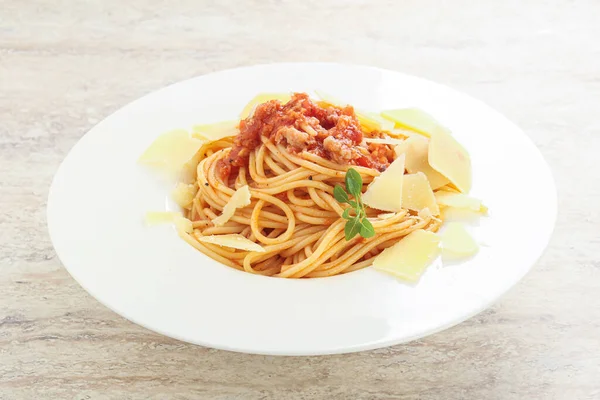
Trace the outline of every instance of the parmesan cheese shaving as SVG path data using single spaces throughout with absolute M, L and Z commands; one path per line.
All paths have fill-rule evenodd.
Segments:
M 383 131 L 390 131 L 395 127 L 394 122 L 388 120 L 384 118 L 379 114 L 371 112 L 355 109 L 356 116 L 363 129 L 369 132 L 374 130 Z M 330 105 L 342 108 L 349 104 L 349 103 L 321 91 L 315 90 L 315 93 L 320 97 L 322 101 Z
M 154 226 L 160 224 L 168 223 L 172 223 L 177 215 L 181 215 L 180 213 L 174 212 L 166 212 L 152 211 L 148 211 L 145 215 L 145 221 L 148 226 Z
M 448 184 L 449 180 L 430 166 L 428 159 L 429 139 L 418 135 L 413 135 L 394 148 L 397 155 L 402 154 L 406 154 L 406 170 L 410 173 L 422 172 L 426 175 L 433 190 Z
M 439 127 L 440 125 L 432 116 L 421 110 L 416 108 L 407 108 L 403 109 L 387 110 L 380 113 L 383 117 L 395 123 L 397 127 L 407 128 L 429 137 L 435 129 Z
M 442 249 L 442 256 L 454 259 L 470 257 L 478 252 L 479 246 L 468 232 L 462 223 L 455 222 L 451 222 L 446 225 L 444 231 L 440 234 Z
M 441 190 L 454 193 L 459 193 L 461 192 L 452 185 L 450 183 L 438 189 Z
M 195 155 L 205 141 L 191 137 L 188 131 L 180 129 L 168 132 L 159 136 L 146 150 L 138 160 L 139 163 L 158 167 L 169 172 L 180 172 L 186 163 Z
M 193 231 L 192 222 L 184 217 L 178 212 L 168 212 L 150 211 L 146 213 L 145 218 L 147 225 L 154 226 L 160 224 L 173 223 L 178 231 L 181 231 L 189 233 Z
M 428 207 L 426 207 L 420 210 L 419 209 L 418 216 L 421 218 L 425 220 L 429 219 L 433 217 L 433 215 L 431 211 Z
M 192 131 L 192 136 L 210 142 L 219 140 L 227 137 L 231 137 L 236 135 L 239 133 L 238 128 L 238 121 L 224 121 L 211 124 L 197 125 L 193 126 Z
M 250 204 L 251 202 L 251 194 L 247 185 L 246 185 L 238 189 L 237 189 L 228 202 L 224 207 L 221 215 L 212 220 L 213 224 L 216 226 L 221 226 L 225 224 L 234 214 L 237 208 L 241 208 Z
M 368 187 L 367 191 L 362 195 L 362 199 L 365 204 L 372 208 L 385 211 L 392 211 L 396 212 L 402 210 L 402 200 L 405 156 L 403 154 L 391 163 L 389 167 L 380 175 L 374 179 Z
M 429 145 L 428 161 L 432 168 L 439 172 L 444 176 L 463 193 L 468 193 L 471 188 L 472 181 L 471 172 L 471 161 L 469 155 L 462 145 L 452 137 L 448 131 L 444 128 L 440 128 L 435 130 L 431 137 Z
M 453 207 L 457 208 L 466 209 L 477 212 L 484 212 L 488 209 L 482 204 L 481 200 L 475 198 L 464 194 L 448 191 L 440 190 L 435 193 L 435 197 L 438 204 L 442 206 L 449 207 Z
M 355 113 L 358 120 L 362 128 L 369 132 L 377 130 L 378 131 L 391 131 L 394 127 L 394 123 L 384 118 L 380 115 L 375 113 L 363 111 L 356 110 Z
M 389 273 L 401 279 L 411 282 L 417 282 L 424 271 L 439 254 L 439 238 L 435 233 L 421 229 L 413 232 L 406 236 L 396 244 L 386 249 L 374 259 L 373 267 L 377 270 Z
M 315 92 L 322 101 L 330 105 L 332 105 L 338 107 L 342 107 L 342 108 L 348 105 L 348 103 L 344 102 L 340 99 L 336 98 L 333 96 L 319 90 L 315 90 Z
M 426 176 L 421 172 L 414 174 L 408 174 L 404 176 L 402 196 L 402 207 L 419 212 L 427 208 L 434 215 L 439 215 L 440 211 Z
M 245 119 L 249 117 L 253 112 L 257 105 L 264 103 L 271 100 L 278 100 L 283 103 L 287 103 L 291 98 L 290 94 L 286 93 L 261 93 L 256 96 L 245 106 L 240 115 L 240 119 Z
M 182 232 L 189 233 L 193 232 L 193 226 L 192 222 L 188 219 L 180 215 L 177 215 L 173 221 L 176 228 L 178 232 Z
M 243 236 L 239 234 L 226 234 L 224 235 L 198 236 L 197 235 L 197 239 L 201 242 L 209 243 L 225 247 L 242 250 L 248 251 L 259 252 L 265 252 L 265 249 L 256 243 L 251 241 Z
M 197 187 L 193 184 L 187 184 L 179 182 L 174 189 L 171 194 L 173 199 L 180 207 L 185 208 L 189 208 L 195 196 L 197 191 Z

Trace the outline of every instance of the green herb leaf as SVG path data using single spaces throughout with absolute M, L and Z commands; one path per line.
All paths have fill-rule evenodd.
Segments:
M 359 234 L 366 239 L 375 236 L 375 231 L 373 226 L 370 221 L 366 218 L 366 209 L 361 199 L 362 189 L 362 179 L 360 175 L 356 170 L 349 168 L 345 176 L 345 181 L 346 191 L 339 185 L 334 186 L 334 197 L 338 202 L 350 204 L 351 207 L 345 208 L 342 214 L 342 218 L 347 220 L 344 228 L 345 238 L 347 242 Z M 354 210 L 355 216 L 350 215 L 350 210 Z M 354 198 L 350 201 L 348 191 Z
M 361 222 L 360 232 L 359 232 L 362 237 L 367 238 L 373 237 L 375 234 L 374 228 L 370 221 L 366 218 L 363 218 Z
M 346 190 L 356 198 L 360 197 L 362 190 L 362 178 L 358 172 L 351 167 L 347 172 L 345 176 L 345 180 Z
M 343 203 L 348 203 L 349 199 L 348 195 L 344 189 L 339 185 L 336 185 L 333 191 L 334 197 L 338 202 Z
M 342 219 L 343 218 L 348 220 L 352 218 L 350 216 L 349 213 L 351 209 L 352 208 L 347 208 L 343 211 L 342 215 Z
M 345 233 L 345 238 L 348 242 L 350 240 L 359 233 L 362 225 L 359 219 L 355 217 L 351 219 L 346 223 L 344 231 Z

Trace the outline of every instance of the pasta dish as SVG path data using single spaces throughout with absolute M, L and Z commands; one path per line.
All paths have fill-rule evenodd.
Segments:
M 470 161 L 466 152 L 446 129 L 413 110 L 380 114 L 364 113 L 329 99 L 314 100 L 304 92 L 277 99 L 255 100 L 240 120 L 198 127 L 185 138 L 194 155 L 184 163 L 189 173 L 178 184 L 173 195 L 183 212 L 178 232 L 186 242 L 209 257 L 233 268 L 255 274 L 287 278 L 326 277 L 358 270 L 379 262 L 382 270 L 398 268 L 390 263 L 404 264 L 404 271 L 395 275 L 414 281 L 440 248 L 440 235 L 435 234 L 443 223 L 443 208 L 458 206 L 480 212 L 484 209 L 479 201 L 466 195 L 471 185 Z M 419 253 L 405 263 L 396 256 L 410 258 L 403 250 L 392 250 L 403 243 Z M 452 248 L 452 240 L 464 249 L 465 237 L 455 233 L 448 241 Z

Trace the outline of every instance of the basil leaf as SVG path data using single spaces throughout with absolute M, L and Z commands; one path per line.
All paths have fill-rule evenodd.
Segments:
M 334 197 L 338 202 L 343 203 L 348 203 L 349 201 L 349 197 L 346 191 L 340 185 L 336 185 L 333 191 Z
M 345 179 L 346 190 L 355 197 L 360 196 L 362 191 L 362 178 L 358 172 L 352 168 L 351 168 L 346 172 Z
M 346 191 L 339 185 L 334 186 L 334 198 L 340 203 L 346 203 L 351 205 L 351 208 L 345 208 L 342 214 L 342 218 L 347 220 L 344 229 L 346 242 L 350 240 L 358 234 L 365 238 L 369 238 L 374 236 L 375 232 L 371 223 L 366 217 L 366 209 L 361 200 L 362 188 L 363 183 L 362 178 L 358 172 L 352 168 L 349 168 L 345 176 L 345 181 Z M 349 193 L 355 198 L 353 200 L 349 200 Z M 354 210 L 355 216 L 350 215 L 350 210 Z
M 342 218 L 349 220 L 352 218 L 350 216 L 349 213 L 351 209 L 352 208 L 347 208 L 343 211 Z
M 360 232 L 361 226 L 360 220 L 357 218 L 353 218 L 346 223 L 344 231 L 345 232 L 345 236 L 346 242 L 350 240 Z
M 338 202 L 343 203 L 347 203 L 349 200 L 348 194 L 346 192 L 340 185 L 336 185 L 333 191 L 334 197 Z
M 370 221 L 366 218 L 365 218 L 361 221 L 360 234 L 361 236 L 365 238 L 369 238 L 374 236 L 375 234 L 374 228 Z

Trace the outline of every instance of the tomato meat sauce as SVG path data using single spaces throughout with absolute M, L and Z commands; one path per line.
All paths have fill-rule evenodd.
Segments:
M 393 160 L 394 153 L 392 147 L 384 144 L 364 143 L 362 130 L 353 108 L 349 105 L 343 108 L 315 103 L 304 93 L 295 93 L 289 102 L 283 104 L 276 99 L 258 105 L 251 116 L 240 122 L 239 128 L 240 132 L 234 139 L 234 146 L 226 159 L 221 160 L 218 166 L 221 176 L 225 178 L 233 171 L 247 165 L 250 152 L 261 144 L 263 136 L 275 143 L 284 145 L 289 152 L 298 154 L 306 151 L 341 165 L 355 165 L 384 171 Z M 383 132 L 369 132 L 369 137 L 384 137 Z

